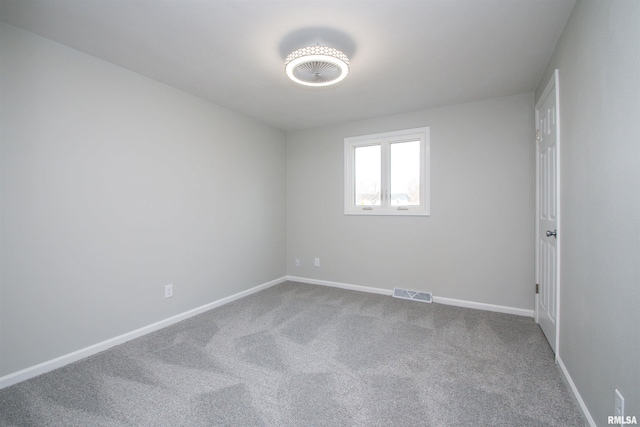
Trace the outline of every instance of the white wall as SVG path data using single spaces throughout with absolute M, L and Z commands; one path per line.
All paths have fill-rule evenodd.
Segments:
M 432 292 L 437 296 L 532 310 L 534 298 L 534 183 L 533 94 L 520 95 L 316 129 L 287 133 L 288 181 L 288 273 L 294 276 L 388 289 L 398 287 Z M 343 142 L 345 137 L 418 127 L 431 126 L 431 217 L 377 217 L 345 216 L 343 206 L 344 177 Z M 320 257 L 321 267 L 313 267 L 314 257 Z M 301 258 L 301 267 L 294 267 L 294 258 Z
M 614 389 L 618 388 L 625 398 L 626 414 L 640 417 L 640 88 L 640 1 L 604 0 L 577 3 L 536 93 L 538 98 L 555 68 L 559 69 L 561 129 L 561 222 L 559 232 L 562 245 L 560 340 L 559 355 L 597 425 L 607 425 L 607 416 L 614 415 Z
M 0 376 L 40 363 L 286 275 L 286 147 L 283 133 L 207 102 L 95 58 L 0 23 L 1 92 L 1 201 Z M 174 298 L 164 300 L 163 287 L 174 283 Z

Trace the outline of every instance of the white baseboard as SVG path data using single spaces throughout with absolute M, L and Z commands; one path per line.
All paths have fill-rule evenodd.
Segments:
M 598 427 L 591 415 L 575 384 L 574 383 L 560 356 L 556 356 L 556 361 L 561 371 L 573 393 L 582 412 L 584 417 L 588 424 L 592 427 Z
M 118 336 L 56 358 L 2 377 L 0 377 L 0 389 L 10 386 L 37 376 L 106 350 L 112 347 L 153 332 L 212 309 L 218 307 L 254 293 L 286 281 L 288 277 L 282 277 L 249 289 L 193 309 L 160 321 Z
M 468 301 L 442 297 L 433 296 L 433 302 L 442 304 L 488 311 L 504 313 L 527 317 L 534 317 L 534 311 L 530 310 L 498 305 Z
M 326 286 L 339 288 L 344 289 L 378 294 L 387 295 L 392 295 L 392 290 L 349 284 L 342 283 L 323 280 L 313 279 L 294 276 L 287 276 L 287 280 L 292 281 L 305 283 Z
M 529 310 L 505 306 L 482 303 L 434 296 L 432 301 L 435 303 L 489 311 L 511 314 L 528 317 L 534 317 L 534 310 Z M 287 276 L 287 280 L 312 284 L 334 287 L 351 290 L 387 295 L 392 295 L 393 290 L 378 288 L 329 281 L 292 276 Z

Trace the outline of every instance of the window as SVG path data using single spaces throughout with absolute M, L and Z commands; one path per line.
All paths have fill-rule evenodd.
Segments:
M 429 215 L 429 127 L 394 132 L 345 138 L 344 142 L 345 152 L 345 215 Z

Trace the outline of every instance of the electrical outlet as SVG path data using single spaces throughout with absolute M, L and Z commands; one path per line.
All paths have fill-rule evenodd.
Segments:
M 300 267 L 300 259 L 295 259 L 295 265 L 296 267 Z
M 315 258 L 314 261 L 314 263 L 315 267 L 319 267 L 320 265 L 320 260 L 319 258 Z
M 165 298 L 169 298 L 173 296 L 173 285 L 171 284 L 167 284 L 169 285 L 165 285 Z
M 616 388 L 615 390 L 615 402 L 614 415 L 617 416 L 624 417 L 624 398 L 621 394 Z

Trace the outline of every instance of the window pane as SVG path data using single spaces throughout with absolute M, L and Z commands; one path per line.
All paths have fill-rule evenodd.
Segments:
M 391 205 L 413 206 L 420 205 L 420 141 L 414 141 L 394 143 L 390 144 L 390 173 L 391 195 Z
M 368 146 L 355 147 L 354 156 L 355 154 L 355 198 L 354 202 L 356 206 L 369 206 L 374 205 L 379 206 L 381 202 L 380 194 L 381 194 L 381 145 L 372 145 Z

